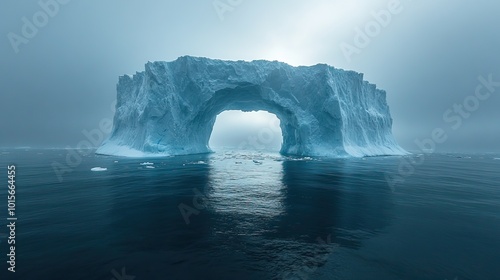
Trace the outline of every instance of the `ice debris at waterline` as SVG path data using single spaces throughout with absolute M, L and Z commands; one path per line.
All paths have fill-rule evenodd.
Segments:
M 93 167 L 95 168 L 91 168 L 91 171 L 96 172 L 100 172 L 107 171 L 107 168 L 97 167 Z
M 307 67 L 295 67 L 276 61 L 225 61 L 185 56 L 171 62 L 147 62 L 144 72 L 138 72 L 132 76 L 120 76 L 117 88 L 117 103 L 113 129 L 110 137 L 97 150 L 98 154 L 135 157 L 166 156 L 204 153 L 211 152 L 208 143 L 217 115 L 226 110 L 258 111 L 263 110 L 273 113 L 280 119 L 283 136 L 282 154 L 310 156 L 358 157 L 384 155 L 401 155 L 408 154 L 396 142 L 392 134 L 392 121 L 386 99 L 386 92 L 363 80 L 363 74 L 339 69 L 323 64 Z

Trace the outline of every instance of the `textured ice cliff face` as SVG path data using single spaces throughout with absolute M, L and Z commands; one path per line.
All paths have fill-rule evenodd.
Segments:
M 191 57 L 186 56 L 171 62 L 161 62 L 147 63 L 144 72 L 136 73 L 133 77 L 121 76 L 118 84 L 117 107 L 112 134 L 96 152 L 100 154 L 127 156 L 179 155 L 211 152 L 208 143 L 217 115 L 226 110 L 256 111 L 265 110 L 275 114 L 280 119 L 283 136 L 282 153 L 294 155 L 354 157 L 385 155 L 399 155 L 407 153 L 396 143 L 391 131 L 392 121 L 386 99 L 386 93 L 363 80 L 363 75 L 355 72 L 336 69 L 330 66 L 321 64 L 309 67 L 293 67 L 284 63 L 265 61 L 225 61 Z

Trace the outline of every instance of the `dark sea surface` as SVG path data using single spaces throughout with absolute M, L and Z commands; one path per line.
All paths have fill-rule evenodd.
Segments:
M 403 279 L 500 279 L 500 154 L 430 154 L 408 157 L 375 157 L 359 159 L 337 159 L 286 157 L 276 154 L 252 152 L 225 152 L 203 155 L 140 159 L 100 156 L 89 153 L 80 163 L 71 150 L 5 150 L 0 150 L 1 181 L 0 198 L 0 258 L 1 264 L 0 279 L 98 279 L 109 280 L 178 279 Z M 16 274 L 7 271 L 7 167 L 16 164 Z M 108 171 L 92 172 L 93 167 L 104 167 Z M 58 177 L 53 165 L 66 172 Z

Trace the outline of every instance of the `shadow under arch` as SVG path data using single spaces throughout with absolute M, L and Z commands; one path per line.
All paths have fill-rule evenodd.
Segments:
M 298 236 L 308 236 L 309 240 L 315 241 L 317 237 L 333 236 L 331 242 L 354 249 L 359 247 L 364 239 L 374 235 L 390 224 L 393 204 L 390 188 L 385 184 L 383 173 L 367 169 L 360 168 L 360 160 L 352 159 L 324 159 L 322 160 L 300 161 L 283 161 L 283 169 L 284 201 L 283 199 L 284 216 L 280 217 L 280 229 L 281 235 L 293 232 Z

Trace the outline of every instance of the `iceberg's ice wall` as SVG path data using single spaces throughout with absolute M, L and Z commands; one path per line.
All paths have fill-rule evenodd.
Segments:
M 133 77 L 123 76 L 119 79 L 116 111 L 112 134 L 96 152 L 101 154 L 128 156 L 177 155 L 211 152 L 208 144 L 216 116 L 226 110 L 265 110 L 275 114 L 280 119 L 283 136 L 283 144 L 281 150 L 283 154 L 322 156 L 352 156 L 399 155 L 407 153 L 395 142 L 391 131 L 392 121 L 386 101 L 386 93 L 363 80 L 362 74 L 336 69 L 330 66 L 321 64 L 309 67 L 294 67 L 277 61 L 225 61 L 185 56 L 171 62 L 147 62 L 144 72 L 136 73 Z

